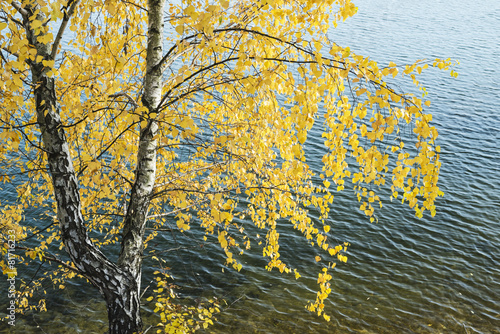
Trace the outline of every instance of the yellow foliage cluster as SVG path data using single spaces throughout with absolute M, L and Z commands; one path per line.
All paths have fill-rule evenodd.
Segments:
M 176 297 L 175 291 L 176 286 L 172 283 L 172 278 L 167 274 L 165 270 L 161 271 L 155 271 L 155 283 L 157 287 L 154 291 L 153 295 L 147 298 L 147 301 L 154 302 L 155 306 L 154 312 L 159 314 L 160 320 L 157 326 L 157 333 L 168 333 L 172 334 L 177 333 L 193 333 L 199 329 L 206 329 L 209 325 L 213 325 L 215 319 L 214 315 L 220 312 L 220 306 L 216 298 L 196 305 L 182 305 L 173 301 Z M 153 259 L 158 260 L 162 266 L 166 262 L 153 256 Z

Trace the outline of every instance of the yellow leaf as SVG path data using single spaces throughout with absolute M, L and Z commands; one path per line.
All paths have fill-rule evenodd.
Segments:
M 181 24 L 177 26 L 176 27 L 175 29 L 178 34 L 181 35 L 184 33 L 184 26 L 185 25 Z
M 192 5 L 190 5 L 184 9 L 184 14 L 190 16 L 194 21 L 198 17 L 198 13 L 196 11 L 194 6 Z
M 107 10 L 109 14 L 113 15 L 116 14 L 117 9 L 116 6 L 108 2 L 108 6 L 107 4 L 106 9 Z
M 43 66 L 51 68 L 53 67 L 55 62 L 53 61 L 55 60 L 43 60 L 42 62 Z
M 229 1 L 227 0 L 220 0 L 221 6 L 225 9 L 227 9 L 229 6 Z
M 303 130 L 298 132 L 297 137 L 300 143 L 303 145 L 307 138 L 307 132 Z
M 31 28 L 34 29 L 35 29 L 39 28 L 42 24 L 43 23 L 39 20 L 34 20 L 31 24 Z
M 356 95 L 359 96 L 365 93 L 367 90 L 366 88 L 361 88 L 363 89 L 358 89 L 360 90 L 356 91 Z
M 219 233 L 218 239 L 220 244 L 223 249 L 227 248 L 228 243 L 227 242 L 226 238 L 225 237 L 226 232 L 224 231 L 223 231 Z

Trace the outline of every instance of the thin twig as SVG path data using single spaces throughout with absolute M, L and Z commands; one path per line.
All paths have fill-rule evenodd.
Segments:
M 77 268 L 70 265 L 69 265 L 63 261 L 54 257 L 45 255 L 41 255 L 42 259 L 50 262 L 51 261 L 61 264 L 64 267 L 68 269 L 73 271 L 79 275 L 80 275 L 84 276 L 82 272 L 78 269 Z M 18 249 L 30 251 L 33 251 L 33 249 L 25 247 L 19 246 L 14 247 L 17 249 Z

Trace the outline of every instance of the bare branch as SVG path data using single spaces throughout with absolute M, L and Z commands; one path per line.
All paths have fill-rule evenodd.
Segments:
M 0 129 L 5 129 L 3 130 L 8 129 L 23 129 L 23 128 L 35 125 L 37 125 L 37 123 L 27 123 L 27 124 L 15 126 L 0 126 Z
M 176 55 L 171 59 L 170 59 L 168 63 L 164 64 L 170 56 L 173 51 L 177 48 L 177 44 L 171 47 L 169 50 L 156 66 L 159 67 L 166 67 L 170 66 L 173 62 L 185 53 L 189 51 L 195 47 L 198 43 L 190 43 L 188 47 L 181 52 Z M 186 40 L 187 40 L 197 36 L 193 35 L 194 36 L 188 36 L 185 38 L 181 40 L 181 43 Z
M 14 57 L 19 58 L 19 55 L 17 53 L 13 52 L 11 52 L 8 48 L 4 47 L 2 47 L 2 51 L 3 50 L 12 55 L 12 56 L 16 56 Z
M 27 18 L 29 15 L 28 11 L 25 10 L 22 6 L 22 5 L 15 1 L 12 1 L 11 3 L 14 8 L 24 17 Z
M 114 98 L 121 97 L 121 96 L 126 97 L 129 101 L 134 107 L 135 108 L 139 107 L 139 106 L 129 94 L 125 92 L 120 92 L 113 94 L 109 95 L 110 98 Z

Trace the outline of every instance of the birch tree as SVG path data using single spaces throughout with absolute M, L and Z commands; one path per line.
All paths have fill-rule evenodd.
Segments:
M 329 320 L 323 302 L 331 291 L 332 270 L 337 262 L 347 262 L 346 245 L 335 243 L 328 215 L 335 193 L 351 186 L 361 209 L 372 222 L 384 188 L 413 209 L 419 218 L 427 211 L 434 216 L 440 164 L 436 130 L 426 109 L 430 104 L 416 76 L 431 65 L 450 70 L 451 60 L 420 60 L 410 65 L 382 65 L 330 40 L 328 30 L 354 14 L 357 9 L 351 1 L 275 0 L 252 1 L 200 0 L 165 1 L 77 0 L 3 0 L 0 9 L 0 138 L 1 181 L 16 188 L 17 201 L 2 201 L 0 229 L 16 233 L 18 260 L 29 267 L 41 262 L 50 264 L 50 269 L 27 284 L 18 294 L 18 310 L 45 309 L 45 301 L 32 298 L 42 280 L 51 280 L 62 289 L 66 281 L 82 276 L 99 291 L 107 305 L 110 333 L 132 333 L 144 330 L 140 313 L 143 258 L 151 249 L 147 247 L 171 222 L 182 232 L 195 225 L 203 227 L 206 239 L 217 240 L 230 268 L 241 270 L 240 254 L 257 247 L 268 260 L 267 269 L 301 277 L 299 272 L 280 258 L 280 228 L 292 227 L 323 254 L 316 259 L 324 265 L 317 278 L 318 291 L 306 308 Z M 177 326 L 189 331 L 210 324 L 212 309 L 189 321 L 167 307 L 172 301 L 163 288 L 167 286 L 167 273 L 157 272 L 155 293 L 147 299 L 154 300 L 165 332 Z M 322 171 L 310 169 L 305 151 L 308 135 L 313 128 L 323 130 L 324 150 Z M 390 80 L 400 75 L 416 85 L 415 92 L 404 92 L 392 86 Z M 4 274 L 16 275 L 4 257 L 1 263 Z M 119 254 L 117 261 L 104 251 L 116 247 Z M 266 236 L 263 245 L 258 246 L 254 231 Z M 26 219 L 34 210 L 46 219 Z M 319 220 L 312 220 L 310 211 L 319 212 Z M 7 236 L 1 252 L 7 254 Z

